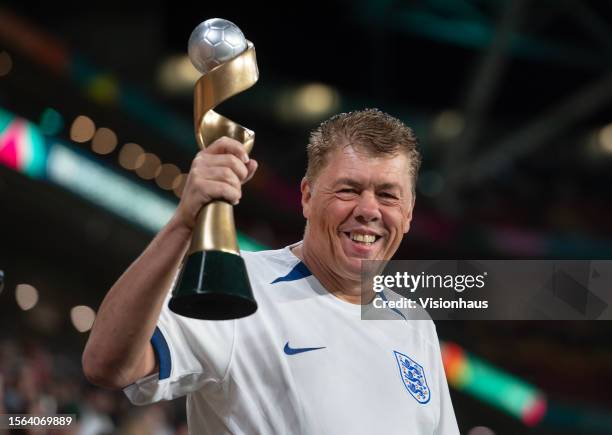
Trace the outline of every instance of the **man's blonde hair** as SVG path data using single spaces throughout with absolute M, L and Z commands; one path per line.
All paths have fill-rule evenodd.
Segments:
M 330 153 L 345 146 L 351 146 L 357 150 L 364 151 L 373 156 L 393 156 L 403 152 L 408 158 L 410 163 L 409 168 L 412 181 L 412 189 L 414 194 L 418 172 L 421 162 L 421 158 L 418 148 L 418 141 L 412 129 L 399 120 L 377 109 L 365 109 L 336 115 L 322 123 L 311 132 L 309 143 L 307 147 L 308 163 L 306 174 L 307 180 L 312 183 L 327 163 L 327 158 Z

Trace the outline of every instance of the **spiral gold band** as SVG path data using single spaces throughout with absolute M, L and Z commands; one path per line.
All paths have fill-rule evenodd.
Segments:
M 248 42 L 248 48 L 237 57 L 213 69 L 199 79 L 195 86 L 194 95 L 194 117 L 195 135 L 199 146 L 202 150 L 219 138 L 225 136 L 232 138 L 244 144 L 247 153 L 251 151 L 256 133 L 224 117 L 213 110 L 217 106 L 229 98 L 253 86 L 257 81 L 259 76 L 253 43 Z M 239 255 L 232 205 L 224 201 L 213 201 L 207 205 L 199 212 L 188 255 L 200 251 L 221 251 Z

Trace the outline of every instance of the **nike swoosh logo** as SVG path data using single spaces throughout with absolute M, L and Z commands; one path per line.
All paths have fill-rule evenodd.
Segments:
M 285 354 L 289 355 L 293 355 L 305 352 L 313 351 L 316 350 L 323 349 L 326 347 L 321 347 L 301 348 L 292 348 L 289 346 L 289 342 L 287 342 L 284 347 L 284 350 Z

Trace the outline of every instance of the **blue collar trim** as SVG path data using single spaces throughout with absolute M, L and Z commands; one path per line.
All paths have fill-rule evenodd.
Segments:
M 280 282 L 294 281 L 297 280 L 308 277 L 312 274 L 305 264 L 301 261 L 296 264 L 288 274 L 282 277 L 277 278 L 271 283 L 274 284 Z
M 406 320 L 407 320 L 404 314 L 396 308 L 390 308 L 391 310 Z M 379 293 L 379 294 L 381 298 L 385 301 L 389 301 L 384 293 L 384 290 Z

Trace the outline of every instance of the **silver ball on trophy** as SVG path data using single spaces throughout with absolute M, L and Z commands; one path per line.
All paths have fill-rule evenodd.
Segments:
M 227 20 L 219 18 L 213 18 L 205 21 L 198 25 L 192 32 L 188 42 L 188 54 L 192 63 L 198 71 L 204 74 L 221 64 L 227 62 L 247 49 L 247 41 L 241 30 L 233 23 Z

